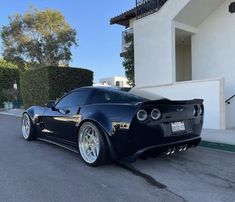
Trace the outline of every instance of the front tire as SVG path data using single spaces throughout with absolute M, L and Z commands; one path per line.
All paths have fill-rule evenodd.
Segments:
M 24 138 L 24 139 L 28 141 L 33 140 L 35 139 L 34 130 L 34 126 L 30 117 L 27 113 L 24 113 L 22 118 L 22 122 L 21 126 L 22 130 L 22 134 Z
M 79 152 L 83 160 L 87 165 L 95 167 L 101 165 L 105 164 L 107 162 L 108 150 L 106 145 L 107 145 L 105 140 L 104 135 L 100 128 L 93 123 L 89 122 L 84 122 L 86 123 L 83 123 L 79 130 L 78 135 L 78 144 Z

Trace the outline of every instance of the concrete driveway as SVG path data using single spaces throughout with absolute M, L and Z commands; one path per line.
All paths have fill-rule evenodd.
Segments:
M 139 160 L 131 164 L 118 163 L 97 168 L 90 168 L 83 163 L 77 154 L 71 152 L 55 146 L 39 141 L 27 142 L 21 137 L 20 126 L 20 118 L 0 114 L 0 201 L 22 201 L 26 202 L 30 201 L 87 201 L 85 202 L 94 201 L 167 201 L 228 201 L 235 201 L 235 154 L 227 152 L 212 150 L 199 147 L 197 149 L 174 155 L 173 157 L 161 156 L 144 160 Z

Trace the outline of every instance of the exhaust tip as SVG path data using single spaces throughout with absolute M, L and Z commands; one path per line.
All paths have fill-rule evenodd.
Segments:
M 173 148 L 171 152 L 171 154 L 174 154 L 176 152 L 176 148 Z
M 166 155 L 170 155 L 172 151 L 170 148 L 169 148 L 166 153 Z
M 180 153 L 182 150 L 183 152 L 184 147 L 182 144 L 179 148 Z
M 186 151 L 188 149 L 188 145 L 186 145 L 188 144 L 184 145 L 183 151 Z

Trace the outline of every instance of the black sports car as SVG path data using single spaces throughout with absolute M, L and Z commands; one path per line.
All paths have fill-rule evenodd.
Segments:
M 202 129 L 204 112 L 203 100 L 198 99 L 187 101 L 174 101 L 139 90 L 134 90 L 129 93 L 120 91 L 116 89 L 104 87 L 86 87 L 77 89 L 68 93 L 56 102 L 52 101 L 47 103 L 46 107 L 33 106 L 24 112 L 22 120 L 22 131 L 23 137 L 27 140 L 40 139 L 79 152 L 83 160 L 90 166 L 97 166 L 105 163 L 109 159 L 115 160 L 133 157 L 136 158 L 145 153 L 165 152 L 167 155 L 193 147 L 197 146 L 200 142 L 200 134 Z

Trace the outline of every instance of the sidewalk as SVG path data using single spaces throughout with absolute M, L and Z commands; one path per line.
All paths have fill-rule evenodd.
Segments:
M 4 111 L 2 110 L 4 109 L 0 110 L 0 114 L 9 115 L 20 117 L 22 117 L 22 115 L 24 111 L 25 110 L 19 109 L 13 109 L 9 111 Z
M 202 134 L 202 141 L 200 145 L 204 147 L 208 147 L 210 148 L 224 150 L 226 151 L 235 152 L 235 129 L 233 130 L 221 130 L 207 129 L 203 129 Z M 24 110 L 20 109 L 12 109 L 11 111 L 5 112 L 0 110 L 0 114 L 11 115 L 19 117 L 22 117 L 22 114 Z
M 201 146 L 217 149 L 233 152 L 235 152 L 235 129 L 233 130 L 221 130 L 207 129 L 203 129 L 202 134 L 202 139 Z

